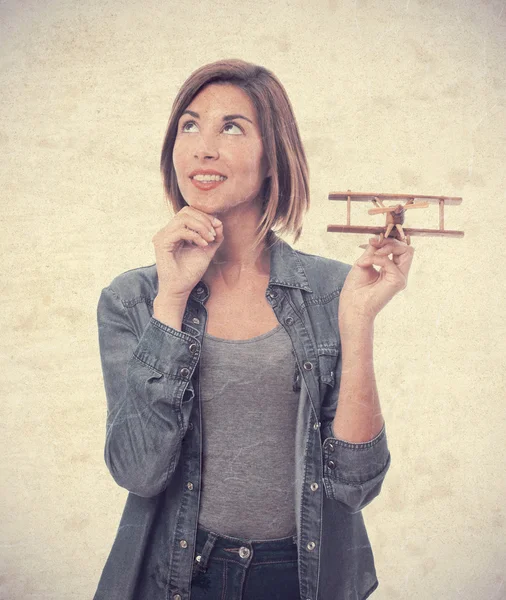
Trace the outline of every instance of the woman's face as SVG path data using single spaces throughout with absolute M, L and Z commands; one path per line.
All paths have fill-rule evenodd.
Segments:
M 173 162 L 180 191 L 187 204 L 209 214 L 224 212 L 241 204 L 248 203 L 256 199 L 267 174 L 266 163 L 255 107 L 247 94 L 234 84 L 208 84 L 191 102 L 179 120 L 178 129 L 173 151 Z

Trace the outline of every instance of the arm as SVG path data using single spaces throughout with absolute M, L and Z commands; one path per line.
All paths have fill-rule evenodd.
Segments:
M 374 330 L 373 323 L 357 327 L 351 335 L 341 337 L 342 357 L 342 374 L 340 384 L 339 399 L 332 427 L 334 437 L 342 439 L 352 443 L 360 443 L 367 442 L 375 438 L 381 431 L 384 425 L 375 378 L 373 360 L 373 342 Z
M 193 337 L 152 317 L 139 338 L 126 309 L 117 294 L 109 287 L 103 289 L 97 307 L 97 318 L 101 361 L 107 402 L 106 436 L 104 458 L 111 475 L 118 484 L 134 494 L 145 497 L 154 496 L 167 487 L 179 459 L 182 441 L 187 429 L 193 402 L 194 393 L 191 376 L 198 359 L 189 349 L 190 344 L 198 343 Z
M 327 424 L 322 429 L 329 437 L 324 440 L 324 480 L 328 495 L 343 503 L 348 511 L 357 512 L 374 499 L 379 493 L 390 462 L 384 422 L 381 413 L 374 375 L 372 356 L 373 324 L 376 315 L 397 293 L 405 288 L 414 253 L 414 248 L 399 240 L 370 238 L 369 243 L 364 253 L 349 270 L 339 296 L 338 319 L 342 348 L 342 352 L 338 359 L 336 389 L 340 387 L 339 400 L 332 398 L 327 406 L 322 407 L 322 419 Z M 379 272 L 374 266 L 381 267 Z
M 341 331 L 341 352 L 338 357 L 336 373 L 336 384 L 330 399 L 325 401 L 322 410 L 322 417 L 324 440 L 324 480 L 328 496 L 341 502 L 349 512 L 358 512 L 373 500 L 380 492 L 383 481 L 390 464 L 390 454 L 388 449 L 385 426 L 381 411 L 374 373 L 373 360 L 373 324 L 361 327 L 355 327 L 352 335 Z

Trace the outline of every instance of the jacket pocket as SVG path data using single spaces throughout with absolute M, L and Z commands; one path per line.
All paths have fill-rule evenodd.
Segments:
M 337 372 L 340 349 L 338 345 L 330 347 L 326 346 L 318 349 L 319 382 L 320 402 L 320 413 L 322 444 L 327 437 L 332 437 L 333 435 L 331 427 L 337 406 L 338 397 L 337 380 Z
M 340 350 L 338 345 L 333 346 L 327 346 L 318 348 L 318 361 L 320 380 L 322 383 L 328 386 L 334 387 L 336 383 L 336 378 L 337 362 Z M 322 392 L 324 392 L 326 388 L 322 388 Z

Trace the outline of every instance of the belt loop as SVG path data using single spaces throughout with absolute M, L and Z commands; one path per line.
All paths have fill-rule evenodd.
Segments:
M 201 555 L 201 559 L 198 563 L 198 570 L 205 572 L 207 569 L 208 560 L 215 543 L 218 536 L 214 532 L 209 531 L 208 536 L 203 548 Z

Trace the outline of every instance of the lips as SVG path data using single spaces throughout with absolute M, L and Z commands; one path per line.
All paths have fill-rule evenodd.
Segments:
M 226 179 L 225 175 L 215 170 L 210 169 L 206 169 L 202 170 L 198 169 L 200 170 L 195 170 L 189 174 L 189 176 L 192 180 L 195 176 L 200 175 L 205 177 L 206 176 L 216 176 L 223 177 Z
M 201 190 L 207 191 L 213 189 L 217 187 L 226 181 L 227 177 L 221 173 L 214 170 L 208 169 L 203 170 L 196 170 L 192 172 L 189 176 L 191 181 L 194 186 Z

